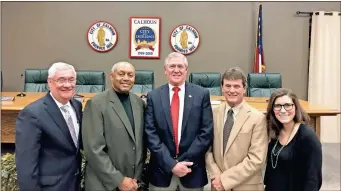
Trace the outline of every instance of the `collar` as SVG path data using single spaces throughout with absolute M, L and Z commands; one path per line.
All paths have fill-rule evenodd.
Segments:
M 234 116 L 235 115 L 236 116 L 239 112 L 241 108 L 244 103 L 244 99 L 240 104 L 237 105 L 232 108 Z M 226 105 L 225 108 L 225 113 L 227 113 L 230 108 L 231 108 L 227 102 L 224 104 Z
M 182 85 L 178 86 L 180 88 L 180 92 L 183 92 L 181 91 L 185 90 L 185 81 Z M 168 82 L 169 88 L 170 89 L 168 90 L 173 91 L 172 89 L 174 89 L 172 88 L 176 86 L 174 86 L 169 83 Z
M 58 108 L 60 108 L 65 105 L 68 105 L 69 107 L 70 109 L 71 107 L 70 101 L 69 101 L 65 104 L 60 103 L 59 101 L 55 99 L 51 92 L 50 93 L 51 97 L 52 97 L 56 104 L 57 104 Z

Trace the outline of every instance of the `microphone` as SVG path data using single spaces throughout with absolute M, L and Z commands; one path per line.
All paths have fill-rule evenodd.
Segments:
M 22 92 L 16 95 L 19 97 L 25 97 L 27 95 L 25 94 L 21 91 Z M 22 73 L 21 76 L 21 80 L 22 82 L 23 75 Z
M 144 94 L 143 94 L 139 97 L 145 102 L 143 103 L 147 104 L 147 96 Z

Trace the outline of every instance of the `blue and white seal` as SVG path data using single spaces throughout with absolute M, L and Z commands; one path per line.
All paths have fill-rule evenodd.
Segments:
M 148 49 L 152 51 L 154 51 L 154 46 L 157 41 L 156 40 L 156 35 L 155 31 L 151 28 L 146 26 L 145 26 L 138 28 L 135 32 L 134 38 L 135 44 L 135 50 L 137 51 L 141 49 Z

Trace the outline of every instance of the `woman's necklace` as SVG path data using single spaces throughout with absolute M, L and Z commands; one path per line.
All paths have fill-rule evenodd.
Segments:
M 278 153 L 275 153 L 275 148 L 276 148 L 279 141 L 279 137 L 278 137 L 276 142 L 272 150 L 271 155 L 271 161 L 272 167 L 274 170 L 277 166 L 278 160 L 279 155 L 282 150 L 288 143 L 290 139 L 296 123 L 293 126 L 292 131 L 291 129 L 290 135 L 288 139 L 286 144 L 285 145 L 281 145 L 283 146 L 276 152 Z M 275 162 L 274 161 L 273 157 L 276 157 Z

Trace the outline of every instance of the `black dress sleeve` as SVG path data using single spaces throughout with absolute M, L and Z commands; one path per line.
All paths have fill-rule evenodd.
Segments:
M 315 133 L 310 127 L 305 127 L 306 130 L 303 136 L 302 143 L 303 146 L 304 144 L 304 151 L 306 158 L 306 179 L 304 183 L 304 191 L 319 191 L 321 187 L 322 183 L 322 146 Z

